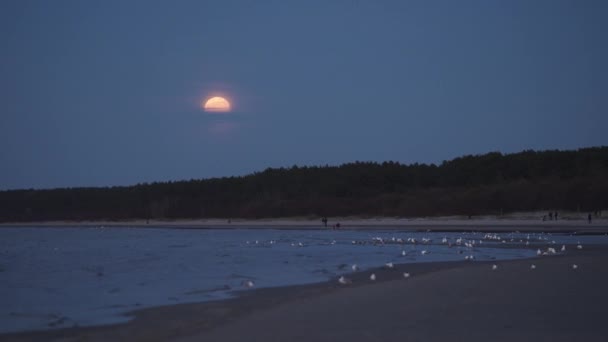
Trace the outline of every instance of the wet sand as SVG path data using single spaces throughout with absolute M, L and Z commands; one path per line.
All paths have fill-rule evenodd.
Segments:
M 0 340 L 15 341 L 166 341 L 404 341 L 443 341 L 447 340 L 488 341 L 580 341 L 605 341 L 608 334 L 607 314 L 608 298 L 608 248 L 587 246 L 581 251 L 569 245 L 566 255 L 496 262 L 498 269 L 492 270 L 492 262 L 423 263 L 397 266 L 397 270 L 375 270 L 378 279 L 375 283 L 369 280 L 370 271 L 354 274 L 352 285 L 339 285 L 336 280 L 319 284 L 244 291 L 238 298 L 210 303 L 185 304 L 146 309 L 134 313 L 135 319 L 125 324 L 6 335 L 0 335 Z M 411 278 L 403 278 L 402 273 L 408 271 Z M 529 269 L 535 263 L 536 269 Z M 578 269 L 571 269 L 577 263 Z

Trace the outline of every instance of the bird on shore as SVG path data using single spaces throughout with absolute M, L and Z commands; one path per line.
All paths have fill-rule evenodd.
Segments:
M 401 253 L 402 256 L 406 256 L 406 254 L 407 254 L 405 250 L 402 250 Z
M 359 268 L 357 264 L 353 264 L 351 267 L 353 272 L 355 272 L 359 270 Z
M 352 280 L 344 277 L 345 276 L 340 276 L 338 280 L 338 282 L 342 285 L 347 285 L 352 283 Z
M 582 250 L 583 248 L 583 246 L 579 243 L 577 246 L 578 251 L 579 250 Z
M 409 278 L 410 277 L 410 273 L 406 272 L 403 273 L 404 278 Z
M 251 288 L 255 286 L 255 283 L 251 280 L 250 280 L 243 281 L 242 285 L 248 288 Z
M 377 280 L 376 279 L 376 276 L 373 272 L 370 276 L 370 280 L 373 281 Z
M 425 255 L 429 253 L 427 250 L 422 250 L 421 253 L 423 255 Z
M 573 271 L 574 270 L 578 269 L 578 265 L 577 264 L 573 264 L 572 267 Z
M 531 270 L 532 268 L 532 270 L 536 269 L 536 265 L 534 264 L 533 263 L 530 267 Z
M 492 266 L 492 270 L 497 270 L 498 266 L 495 264 L 493 265 Z
M 385 264 L 385 267 L 389 269 L 394 269 L 395 266 L 394 266 L 393 262 L 389 262 Z
M 542 254 L 542 252 L 539 248 L 537 251 L 537 256 L 543 255 Z
M 566 246 L 564 245 L 562 245 L 561 250 L 561 252 L 565 252 L 566 250 Z

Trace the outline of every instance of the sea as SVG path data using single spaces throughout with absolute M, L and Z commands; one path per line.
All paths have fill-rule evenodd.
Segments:
M 551 246 L 560 254 L 562 244 L 608 244 L 607 236 L 575 236 L 564 234 L 528 233 L 443 233 L 372 229 L 360 230 L 229 229 L 198 229 L 107 227 L 2 227 L 0 233 L 0 333 L 99 325 L 123 322 L 133 318 L 128 312 L 147 307 L 226 299 L 253 288 L 245 286 L 250 280 L 254 285 L 253 289 L 334 281 L 341 275 L 349 273 L 353 264 L 364 270 L 382 266 L 389 262 L 397 264 L 462 260 L 471 258 L 470 262 L 534 257 L 540 247 L 544 251 Z

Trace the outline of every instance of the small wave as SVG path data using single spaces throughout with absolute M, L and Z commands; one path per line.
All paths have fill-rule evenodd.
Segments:
M 222 286 L 209 289 L 199 289 L 186 292 L 182 293 L 185 295 L 198 295 L 207 294 L 215 292 L 226 291 L 231 290 L 231 287 L 228 285 L 224 285 Z

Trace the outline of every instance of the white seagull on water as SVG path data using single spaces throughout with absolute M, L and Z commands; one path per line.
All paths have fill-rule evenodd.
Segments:
M 347 285 L 352 283 L 352 280 L 344 277 L 345 276 L 340 276 L 338 280 L 338 282 L 342 285 Z

